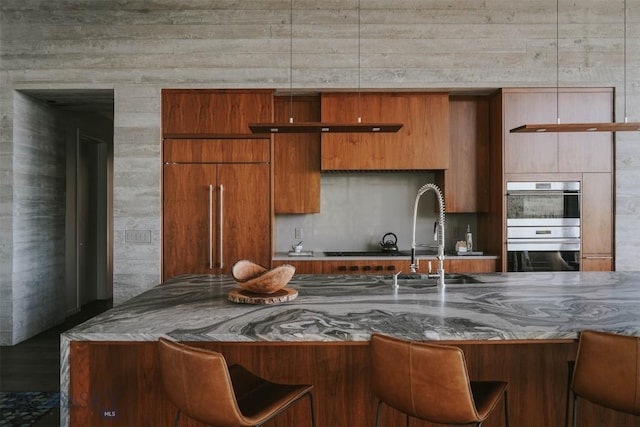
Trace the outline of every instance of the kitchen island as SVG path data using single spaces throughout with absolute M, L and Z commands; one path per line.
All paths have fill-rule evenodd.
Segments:
M 578 334 L 582 329 L 594 329 L 640 336 L 640 273 L 504 273 L 470 275 L 468 283 L 450 284 L 443 290 L 422 284 L 404 284 L 393 290 L 388 276 L 364 275 L 296 275 L 287 286 L 299 292 L 293 301 L 272 305 L 235 304 L 228 300 L 228 292 L 237 287 L 230 276 L 180 276 L 160 285 L 61 335 L 61 363 L 62 425 L 157 426 L 170 425 L 175 410 L 165 398 L 160 382 L 155 342 L 161 335 L 225 353 L 228 363 L 240 363 L 273 381 L 314 383 L 318 427 L 361 426 L 374 425 L 375 400 L 369 389 L 368 366 L 368 340 L 374 331 L 412 340 L 427 340 L 458 345 L 465 351 L 471 379 L 501 379 L 509 381 L 509 408 L 512 425 L 559 426 L 564 424 L 569 361 L 575 358 Z M 637 425 L 637 419 L 604 411 L 585 402 L 580 409 L 585 416 L 582 425 Z M 307 425 L 299 420 L 309 416 L 307 405 L 299 405 L 270 422 L 270 426 Z M 385 426 L 403 425 L 404 419 L 388 407 L 383 412 Z M 501 426 L 500 409 L 484 426 Z M 413 420 L 412 426 L 430 425 Z

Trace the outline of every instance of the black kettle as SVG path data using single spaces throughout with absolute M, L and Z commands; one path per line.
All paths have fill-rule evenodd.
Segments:
M 397 252 L 398 250 L 397 241 L 397 237 L 394 233 L 390 232 L 384 235 L 380 243 L 383 252 Z M 390 235 L 393 239 L 387 239 Z

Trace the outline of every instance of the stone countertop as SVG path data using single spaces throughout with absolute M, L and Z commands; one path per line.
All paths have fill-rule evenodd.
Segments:
M 394 290 L 383 276 L 323 275 L 295 275 L 288 286 L 300 292 L 296 300 L 274 305 L 252 305 L 231 303 L 228 299 L 228 291 L 238 288 L 230 276 L 187 275 L 170 280 L 62 334 L 61 339 L 61 396 L 69 396 L 70 341 L 156 341 L 161 335 L 184 341 L 254 342 L 367 342 L 374 331 L 408 339 L 423 340 L 515 340 L 576 339 L 582 329 L 594 329 L 640 336 L 640 273 L 592 272 L 551 272 L 546 273 L 497 273 L 468 275 L 481 283 L 449 285 L 443 291 L 434 286 L 411 285 Z M 69 426 L 69 407 L 61 405 L 61 425 Z
M 366 341 L 374 331 L 417 340 L 499 340 L 576 339 L 580 330 L 591 328 L 640 336 L 640 273 L 592 272 L 550 272 L 546 273 L 497 273 L 468 275 L 481 283 L 448 284 L 443 292 L 435 286 L 407 285 L 393 291 L 387 276 L 367 275 L 295 275 L 288 286 L 300 292 L 294 301 L 270 305 L 237 304 L 228 300 L 228 292 L 237 287 L 230 276 L 188 275 L 180 276 L 160 285 L 64 333 L 63 340 L 78 341 L 149 341 L 164 336 L 186 341 L 224 341 L 228 342 L 279 341 Z

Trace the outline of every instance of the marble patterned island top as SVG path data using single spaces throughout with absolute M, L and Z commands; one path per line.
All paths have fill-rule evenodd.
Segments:
M 546 273 L 501 273 L 468 275 L 478 283 L 448 284 L 445 289 L 419 284 L 403 284 L 395 291 L 390 285 L 390 276 L 362 275 L 295 275 L 287 286 L 298 291 L 298 297 L 292 301 L 270 305 L 237 304 L 228 300 L 228 292 L 237 287 L 230 276 L 186 275 L 172 279 L 64 333 L 62 341 L 151 341 L 165 336 L 184 341 L 252 342 L 256 341 L 281 342 L 367 341 L 374 331 L 415 340 L 502 340 L 575 339 L 582 329 L 597 329 L 640 336 L 640 273 L 600 272 L 551 272 Z

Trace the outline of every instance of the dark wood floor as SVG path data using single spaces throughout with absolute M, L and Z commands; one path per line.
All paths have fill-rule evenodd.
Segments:
M 13 346 L 0 346 L 0 391 L 59 391 L 60 343 L 60 334 L 69 329 L 112 307 L 112 300 L 100 300 L 88 304 L 78 313 L 70 317 L 63 323 L 25 341 Z
M 63 323 L 23 342 L 13 346 L 0 346 L 0 391 L 20 392 L 25 391 L 37 391 L 60 392 L 60 334 L 65 331 L 112 307 L 112 300 L 100 300 L 88 304 L 78 313 L 70 317 Z M 42 419 L 33 427 L 51 427 L 59 425 L 59 411 L 53 411 Z

